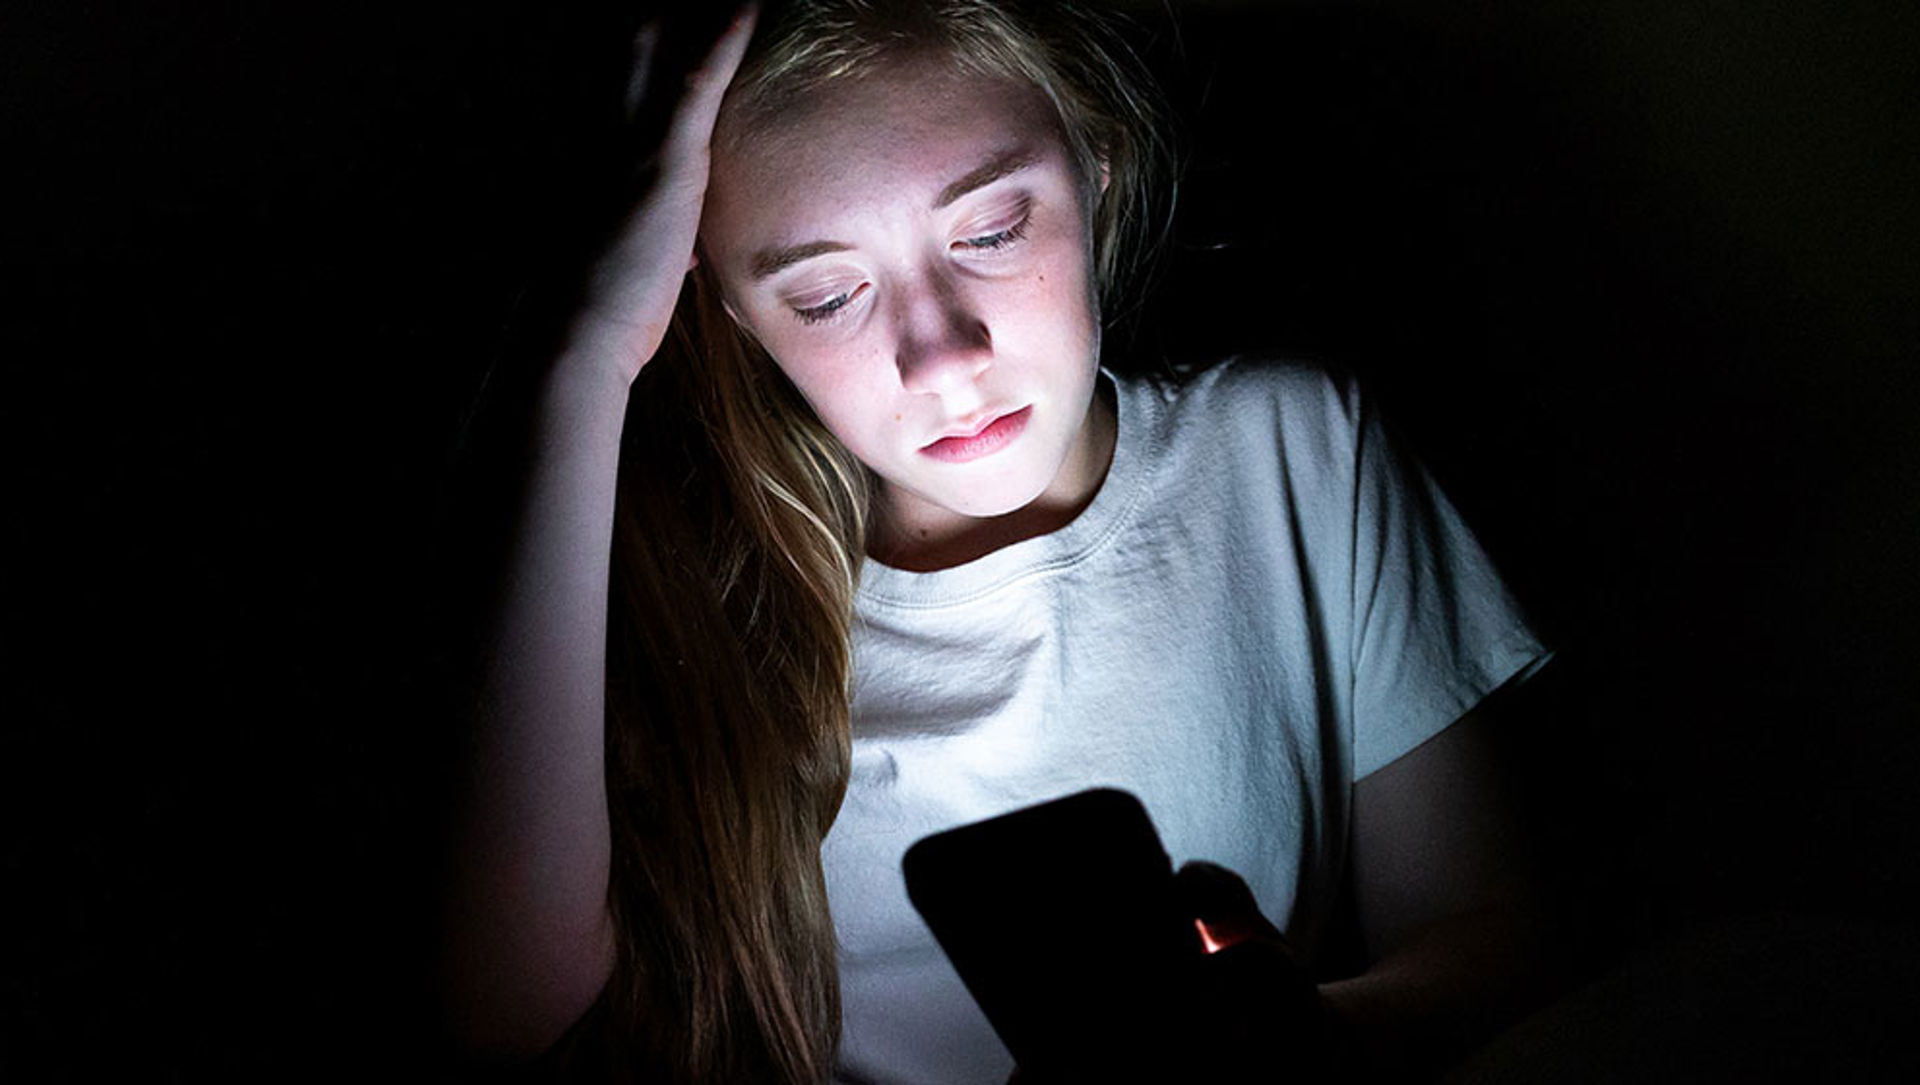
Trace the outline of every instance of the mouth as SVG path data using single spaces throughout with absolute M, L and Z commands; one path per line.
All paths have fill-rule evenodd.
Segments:
M 923 447 L 920 452 L 933 458 L 950 463 L 967 462 L 990 454 L 1004 447 L 1020 435 L 1031 415 L 1032 405 L 980 420 L 978 424 L 940 438 Z

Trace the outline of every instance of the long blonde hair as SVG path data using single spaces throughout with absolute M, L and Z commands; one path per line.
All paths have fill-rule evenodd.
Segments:
M 610 899 L 620 950 L 606 1005 L 611 1049 L 623 1070 L 652 1080 L 818 1082 L 830 1075 L 840 1026 L 836 949 L 819 852 L 845 791 L 850 762 L 850 631 L 870 499 L 870 475 L 825 429 L 771 359 L 731 321 L 703 264 L 684 293 L 667 343 L 639 378 L 627 420 L 616 512 L 608 662 L 609 803 L 615 842 Z M 906 52 L 943 54 L 968 71 L 1035 84 L 1053 99 L 1083 180 L 1105 169 L 1110 182 L 1093 207 L 1095 274 L 1110 306 L 1164 224 L 1172 166 L 1161 109 L 1143 67 L 1103 17 L 1051 0 L 800 0 L 768 10 L 724 106 L 745 127 L 777 122 L 783 103 L 836 80 L 853 79 Z

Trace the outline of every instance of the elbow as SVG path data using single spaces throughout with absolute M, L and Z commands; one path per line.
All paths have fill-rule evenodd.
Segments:
M 595 1009 L 611 977 L 611 946 L 603 953 L 583 954 L 559 964 L 550 958 L 542 965 L 471 953 L 450 953 L 441 973 L 439 1036 L 442 1045 L 457 1063 L 479 1067 L 508 1067 L 533 1061 L 556 1046 Z

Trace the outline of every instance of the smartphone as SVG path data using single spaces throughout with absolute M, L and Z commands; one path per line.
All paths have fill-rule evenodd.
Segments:
M 909 896 L 977 1003 L 1022 1068 L 1049 1081 L 1150 1079 L 1179 1049 L 1184 978 L 1203 954 L 1197 929 L 1176 905 L 1171 862 L 1141 801 L 1125 791 L 1100 787 L 925 837 L 910 848 L 902 861 Z

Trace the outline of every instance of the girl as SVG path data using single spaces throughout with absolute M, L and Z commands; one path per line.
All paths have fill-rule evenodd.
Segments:
M 1466 530 L 1352 385 L 1309 370 L 1239 360 L 1176 380 L 1129 379 L 1101 366 L 1101 331 L 1150 235 L 1168 161 L 1149 84 L 1105 22 L 1068 5 L 1007 0 L 817 0 L 735 19 L 685 89 L 649 188 L 596 264 L 565 345 L 542 376 L 524 501 L 484 682 L 476 772 L 455 889 L 449 976 L 453 1028 L 474 1049 L 520 1055 L 554 1048 L 655 1081 L 1001 1081 L 1015 1068 L 904 898 L 899 857 L 918 836 L 1090 786 L 1117 785 L 1142 796 L 1172 855 L 1213 861 L 1181 875 L 1217 953 L 1195 998 L 1219 1009 L 1205 1047 L 1277 1074 L 1323 1059 L 1333 1037 L 1414 1062 L 1490 1021 L 1521 986 L 1526 907 L 1493 807 L 1477 703 L 1544 658 Z M 1315 990 L 1290 961 L 1316 955 L 1347 886 L 1371 965 Z

